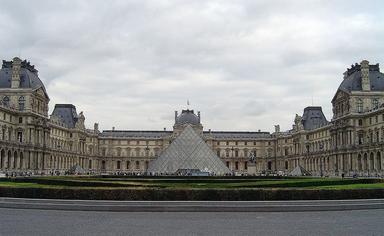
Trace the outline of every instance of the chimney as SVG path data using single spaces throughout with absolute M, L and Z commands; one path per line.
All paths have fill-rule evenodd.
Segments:
M 166 131 L 166 128 L 164 126 L 164 131 Z
M 178 111 L 175 111 L 175 124 L 177 119 L 178 113 Z
M 97 133 L 99 132 L 99 124 L 98 123 L 94 123 L 94 132 Z
M 20 76 L 21 62 L 22 62 L 18 57 L 14 57 L 16 58 L 13 58 L 12 67 L 12 73 L 11 88 L 19 88 L 20 86 Z
M 275 125 L 275 132 L 278 133 L 280 132 L 280 126 L 279 125 Z
M 115 131 L 115 127 L 112 127 L 112 131 Z
M 370 85 L 369 74 L 369 62 L 367 60 L 363 60 L 361 63 L 361 76 L 362 90 L 365 91 L 370 91 L 371 87 Z
M 198 110 L 198 114 L 199 124 L 201 121 L 200 110 L 199 112 Z

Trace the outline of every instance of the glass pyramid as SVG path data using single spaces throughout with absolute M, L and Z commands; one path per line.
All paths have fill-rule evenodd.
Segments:
M 182 132 L 158 158 L 150 163 L 147 172 L 153 174 L 174 174 L 180 170 L 199 170 L 203 172 L 208 172 L 215 175 L 223 175 L 231 173 L 230 171 L 216 154 L 194 130 L 189 124 Z

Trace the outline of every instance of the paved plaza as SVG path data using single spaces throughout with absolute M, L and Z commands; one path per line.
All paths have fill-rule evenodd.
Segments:
M 123 235 L 242 235 L 346 235 L 350 236 L 357 235 L 384 235 L 384 229 L 382 225 L 384 210 L 329 211 L 313 212 L 258 213 L 235 213 L 227 212 L 223 213 L 179 212 L 170 213 L 166 212 L 127 213 L 107 212 L 91 212 L 44 210 L 0 209 L 0 235 Z

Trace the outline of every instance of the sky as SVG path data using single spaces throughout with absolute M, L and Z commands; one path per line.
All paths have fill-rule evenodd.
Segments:
M 201 119 L 204 129 L 227 131 L 273 131 L 276 124 L 280 124 L 282 130 L 290 130 L 295 114 L 302 115 L 304 107 L 313 105 L 320 106 L 329 121 L 332 117 L 331 101 L 343 77 L 343 72 L 353 64 L 366 59 L 372 64 L 384 63 L 384 1 L 330 1 L 304 0 L 300 1 L 242 0 L 201 1 L 143 0 L 82 1 L 0 0 L 0 60 L 10 60 L 16 56 L 29 61 L 35 65 L 50 97 L 50 114 L 57 103 L 73 103 L 79 112 L 83 110 L 88 128 L 92 128 L 94 122 L 99 122 L 100 129 L 135 130 L 171 130 L 174 123 L 174 111 L 188 108 L 187 99 L 190 103 L 189 108 L 201 112 Z

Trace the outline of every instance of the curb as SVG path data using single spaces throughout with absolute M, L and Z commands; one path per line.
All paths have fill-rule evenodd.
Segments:
M 0 198 L 0 208 L 25 209 L 50 210 L 81 211 L 95 211 L 118 212 L 293 212 L 316 211 L 336 211 L 357 210 L 384 209 L 384 199 L 339 200 L 278 201 L 114 201 L 92 200 L 70 200 L 48 199 L 7 198 Z

